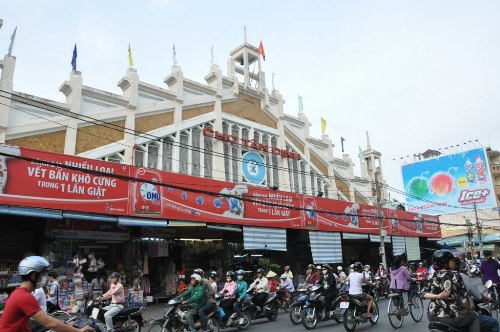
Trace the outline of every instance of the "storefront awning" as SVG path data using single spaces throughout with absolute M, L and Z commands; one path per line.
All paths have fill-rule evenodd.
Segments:
M 405 253 L 406 249 L 405 237 L 396 236 L 392 236 L 393 251 L 393 255 L 400 255 L 404 253 Z
M 342 263 L 342 251 L 341 238 L 340 233 L 327 232 L 313 231 L 309 231 L 309 236 L 311 248 L 312 255 L 314 264 L 331 263 Z
M 244 248 L 246 250 L 266 250 L 285 251 L 287 250 L 287 246 L 286 229 L 267 228 L 261 227 L 253 227 L 243 226 Z
M 118 222 L 119 225 L 126 226 L 135 226 L 156 227 L 167 227 L 168 225 L 168 220 L 158 219 L 134 218 L 126 217 L 119 217 Z
M 368 234 L 349 233 L 343 233 L 342 236 L 343 239 L 368 239 Z

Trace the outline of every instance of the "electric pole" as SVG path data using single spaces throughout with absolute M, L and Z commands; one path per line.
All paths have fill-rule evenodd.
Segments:
M 473 250 L 472 241 L 473 233 L 472 228 L 472 224 L 469 219 L 468 219 L 464 216 L 465 221 L 466 223 L 467 231 L 468 243 L 468 247 L 470 251 L 470 259 L 472 259 L 472 248 Z M 467 250 L 466 251 L 467 253 Z
M 378 180 L 378 175 L 376 171 L 375 173 L 375 183 L 376 187 L 377 203 L 378 211 L 379 227 L 380 245 L 379 249 L 379 253 L 382 257 L 382 262 L 385 268 L 387 268 L 387 263 L 386 259 L 385 246 L 384 242 L 385 232 L 383 228 L 383 215 L 382 211 L 381 194 L 380 186 Z
M 474 204 L 474 208 L 476 223 L 477 231 L 478 231 L 479 249 L 480 256 L 481 258 L 483 256 L 483 252 L 482 247 L 483 249 L 482 236 L 482 225 L 479 221 L 477 211 L 477 206 L 475 202 Z

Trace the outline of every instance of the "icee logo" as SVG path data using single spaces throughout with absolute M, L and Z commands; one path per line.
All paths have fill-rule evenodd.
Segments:
M 458 202 L 462 205 L 468 205 L 484 203 L 487 199 L 490 193 L 490 190 L 486 189 L 479 189 L 477 190 L 462 190 L 458 199 Z

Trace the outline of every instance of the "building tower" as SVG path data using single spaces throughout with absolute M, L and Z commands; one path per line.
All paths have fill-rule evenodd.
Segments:
M 367 169 L 368 175 L 373 184 L 374 194 L 376 198 L 375 185 L 376 176 L 380 184 L 386 183 L 383 176 L 382 164 L 381 159 L 382 154 L 371 147 L 369 135 L 368 131 L 366 132 L 367 148 L 363 151 L 363 155 L 367 165 Z M 383 200 L 387 198 L 387 192 L 385 188 L 382 188 L 381 193 Z

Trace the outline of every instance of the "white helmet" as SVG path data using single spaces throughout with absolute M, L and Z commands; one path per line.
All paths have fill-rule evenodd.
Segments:
M 338 266 L 337 269 L 338 271 L 342 271 L 342 266 Z
M 40 256 L 30 256 L 25 258 L 19 263 L 18 268 L 18 274 L 22 276 L 28 275 L 32 272 L 36 272 L 38 273 L 42 272 L 49 271 L 49 262 L 44 258 Z
M 202 278 L 200 278 L 202 277 L 198 274 L 195 273 L 191 275 L 191 279 L 195 279 L 196 281 L 200 282 Z

